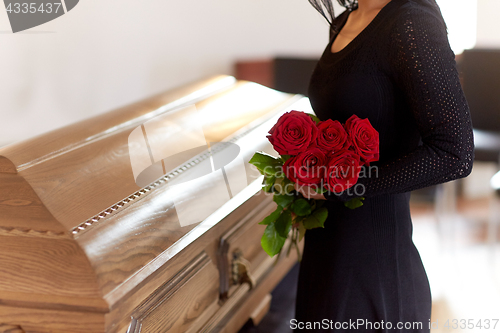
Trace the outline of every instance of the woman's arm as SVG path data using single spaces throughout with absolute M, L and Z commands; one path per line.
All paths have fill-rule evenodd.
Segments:
M 428 12 L 413 6 L 408 9 L 397 18 L 393 29 L 391 50 L 394 52 L 388 56 L 395 74 L 395 80 L 404 93 L 424 144 L 407 154 L 378 167 L 378 178 L 374 174 L 369 178 L 360 178 L 358 182 L 364 186 L 364 194 L 359 196 L 369 197 L 382 194 L 401 193 L 466 177 L 471 173 L 474 156 L 473 132 L 469 108 L 459 80 L 454 54 L 450 47 L 446 32 L 439 19 Z M 329 192 L 324 193 L 327 200 L 344 201 L 357 197 L 352 191 L 344 191 L 340 195 Z

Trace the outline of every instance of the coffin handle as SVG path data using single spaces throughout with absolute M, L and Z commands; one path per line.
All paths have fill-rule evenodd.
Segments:
M 252 289 L 255 286 L 256 282 L 254 278 L 250 272 L 250 266 L 251 266 L 250 262 L 243 257 L 243 253 L 240 249 L 236 249 L 233 253 L 232 268 L 232 281 L 235 285 L 239 284 L 248 283 Z

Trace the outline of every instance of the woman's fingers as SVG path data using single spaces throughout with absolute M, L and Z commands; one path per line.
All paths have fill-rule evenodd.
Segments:
M 294 188 L 297 192 L 301 193 L 304 197 L 309 199 L 326 200 L 323 194 L 320 194 L 314 191 L 315 190 L 308 186 L 302 186 L 296 183 L 294 183 Z

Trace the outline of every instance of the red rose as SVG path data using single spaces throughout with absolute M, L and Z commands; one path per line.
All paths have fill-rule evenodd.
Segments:
M 367 165 L 371 162 L 378 161 L 379 159 L 379 133 L 373 128 L 368 119 L 361 119 L 355 115 L 353 115 L 345 122 L 345 128 L 349 136 L 354 151 L 360 156 L 363 163 Z
M 348 150 L 344 150 L 338 152 L 330 157 L 330 159 L 327 165 L 327 171 L 325 175 L 325 179 L 326 189 L 332 192 L 339 193 L 355 185 L 358 180 L 360 172 L 360 157 L 355 152 Z
M 295 111 L 291 111 L 282 115 L 271 129 L 267 137 L 277 152 L 281 155 L 296 155 L 307 150 L 311 144 L 315 143 L 317 135 L 317 128 L 316 124 L 309 115 L 303 112 Z
M 287 178 L 300 185 L 310 186 L 313 185 L 317 185 L 321 183 L 324 177 L 328 160 L 327 156 L 323 150 L 318 148 L 312 148 L 312 149 L 290 158 L 284 163 L 284 172 Z
M 349 145 L 348 136 L 347 132 L 339 121 L 330 119 L 326 119 L 328 120 L 323 121 L 318 124 L 318 129 L 317 146 L 326 150 L 335 152 L 339 150 L 347 149 Z

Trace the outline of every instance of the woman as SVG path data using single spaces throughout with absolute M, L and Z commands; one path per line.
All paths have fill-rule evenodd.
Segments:
M 469 109 L 459 81 L 454 54 L 449 45 L 445 25 L 435 0 L 337 0 L 347 9 L 331 21 L 331 38 L 312 76 L 309 88 L 309 95 L 314 111 L 321 120 L 331 118 L 344 122 L 353 114 L 368 119 L 379 133 L 380 143 L 380 160 L 370 165 L 378 167 L 359 179 L 363 193 L 346 190 L 340 193 L 327 192 L 323 195 L 299 189 L 307 197 L 327 200 L 329 215 L 324 227 L 307 231 L 300 269 L 296 305 L 296 319 L 291 321 L 292 329 L 323 332 L 430 332 L 431 296 L 428 280 L 418 252 L 412 241 L 412 225 L 409 206 L 410 191 L 465 177 L 471 172 L 474 157 L 472 127 Z M 331 1 L 309 0 L 327 18 L 334 17 Z M 358 196 L 366 197 L 363 207 L 352 210 L 345 207 L 344 202 Z

